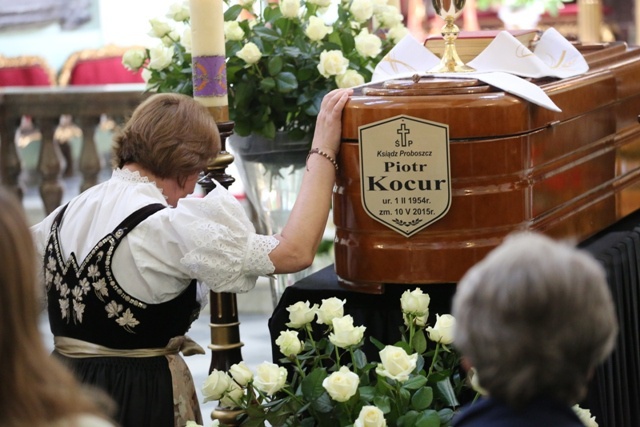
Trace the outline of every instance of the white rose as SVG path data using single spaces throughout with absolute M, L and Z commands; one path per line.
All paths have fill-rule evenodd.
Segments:
M 243 39 L 245 35 L 244 31 L 241 27 L 238 21 L 225 21 L 224 24 L 224 29 L 225 39 L 229 41 L 239 41 Z
M 340 318 L 333 319 L 333 331 L 329 336 L 329 341 L 339 348 L 347 348 L 350 346 L 356 345 L 362 341 L 366 327 L 363 326 L 353 327 L 353 318 L 349 314 Z
M 324 8 L 330 6 L 332 2 L 332 0 L 307 0 L 307 3 L 312 4 L 314 4 L 322 8 Z
M 149 62 L 148 67 L 151 69 L 160 71 L 166 68 L 171 64 L 173 59 L 174 47 L 166 47 L 162 45 L 159 45 L 150 49 L 149 50 Z
M 434 327 L 427 327 L 426 329 L 429 334 L 429 337 L 432 341 L 439 342 L 446 345 L 451 344 L 454 340 L 454 336 L 453 336 L 455 324 L 455 318 L 449 314 L 443 315 L 436 315 L 436 322 Z
M 469 370 L 468 375 L 470 378 L 470 384 L 473 390 L 482 395 L 488 395 L 488 393 L 481 385 L 479 377 L 477 373 L 477 370 L 473 367 Z
M 332 297 L 327 299 L 323 299 L 320 306 L 317 311 L 317 323 L 322 324 L 331 325 L 334 318 L 343 317 L 344 315 L 344 305 L 347 300 L 341 300 L 335 297 Z
M 300 10 L 301 5 L 300 4 L 300 0 L 281 0 L 279 6 L 280 9 L 284 17 L 289 18 L 294 18 L 298 17 Z
M 389 5 L 385 5 L 375 9 L 375 15 L 380 22 L 382 28 L 390 29 L 399 24 L 403 22 L 403 16 L 398 9 L 394 6 Z
M 359 380 L 358 375 L 350 371 L 348 367 L 342 366 L 339 371 L 333 373 L 323 380 L 322 385 L 332 399 L 338 402 L 345 402 L 355 395 L 359 384 Z
M 428 320 L 427 315 L 419 316 L 411 315 L 414 326 L 415 325 L 422 327 L 426 326 Z M 406 326 L 410 326 L 409 321 L 410 323 L 410 316 L 407 314 L 403 313 L 403 317 L 404 323 Z
M 404 291 L 401 297 L 401 309 L 403 313 L 413 314 L 419 316 L 423 316 L 428 314 L 429 310 L 430 298 L 429 294 L 425 294 L 420 288 L 417 288 L 412 291 Z
M 370 34 L 367 29 L 363 29 L 355 38 L 355 46 L 357 51 L 361 56 L 374 58 L 381 52 L 382 46 L 382 42 L 380 38 L 374 34 Z
M 343 74 L 346 72 L 349 62 L 343 55 L 343 53 L 339 50 L 333 50 L 329 51 L 325 50 L 320 54 L 320 61 L 317 67 L 320 73 L 326 78 L 331 76 Z
M 139 69 L 143 65 L 146 58 L 146 52 L 142 49 L 128 49 L 124 54 L 122 58 L 122 63 L 124 67 L 130 70 L 135 71 Z
M 336 77 L 336 83 L 339 88 L 349 88 L 357 86 L 364 84 L 364 77 L 355 70 L 348 70 L 343 74 Z
M 307 324 L 312 322 L 316 314 L 317 308 L 315 304 L 311 307 L 308 301 L 304 302 L 300 301 L 286 308 L 289 313 L 289 318 L 290 322 L 285 325 L 292 328 L 301 328 Z
M 187 53 L 191 53 L 192 49 L 192 36 L 191 29 L 192 28 L 188 27 L 184 29 L 181 39 L 181 43 L 184 47 Z
M 181 1 L 183 2 L 178 2 L 169 6 L 168 14 L 167 12 L 166 17 L 172 19 L 177 22 L 183 22 L 189 20 L 190 16 L 190 10 L 187 2 Z
M 235 382 L 231 381 L 228 389 L 223 395 L 220 400 L 220 406 L 228 408 L 235 408 L 240 407 L 244 394 L 244 390 L 237 384 Z
M 264 362 L 256 368 L 256 375 L 254 379 L 254 387 L 270 396 L 271 396 L 283 388 L 286 384 L 287 372 L 285 368 L 269 362 Z
M 229 388 L 232 382 L 231 377 L 225 372 L 214 369 L 206 379 L 202 387 L 202 392 L 204 397 L 203 402 L 220 400 L 224 394 Z
M 598 427 L 598 424 L 595 419 L 595 416 L 591 416 L 590 410 L 582 408 L 576 404 L 572 408 L 582 423 L 587 427 Z
M 317 41 L 322 40 L 325 36 L 333 31 L 333 27 L 325 25 L 324 20 L 316 16 L 311 16 L 309 19 L 309 23 L 305 31 L 305 33 L 309 39 L 313 41 Z
M 407 28 L 401 23 L 397 25 L 396 25 L 389 29 L 387 35 L 391 41 L 395 44 L 396 44 L 404 38 L 409 32 L 408 28 Z
M 298 337 L 298 331 L 285 330 L 287 331 L 281 331 L 279 337 L 275 340 L 275 344 L 279 346 L 279 349 L 282 354 L 287 357 L 295 356 L 301 352 L 303 348 L 303 343 Z
M 150 26 L 151 24 L 151 29 L 148 34 L 153 37 L 161 38 L 168 34 L 172 31 L 172 27 L 167 23 L 156 18 L 149 20 Z
M 145 68 L 144 67 L 141 73 L 141 77 L 146 84 L 148 84 L 150 79 L 152 78 L 152 73 L 149 69 Z
M 229 368 L 229 372 L 232 377 L 238 384 L 242 386 L 246 386 L 253 378 L 253 373 L 249 368 L 244 361 L 242 361 L 233 365 Z
M 374 406 L 367 405 L 362 408 L 357 419 L 354 424 L 354 427 L 384 427 L 387 425 L 384 416 L 383 412 L 378 408 Z
M 406 381 L 411 373 L 416 368 L 417 354 L 408 355 L 404 349 L 391 345 L 387 345 L 384 349 L 379 352 L 381 363 L 376 368 L 376 372 L 380 375 L 402 382 Z
M 169 33 L 160 39 L 165 46 L 170 47 L 168 46 L 173 46 L 174 42 L 178 42 L 180 41 L 180 37 L 177 32 L 178 31 L 172 30 Z
M 366 22 L 368 20 L 373 16 L 374 6 L 372 0 L 353 0 L 353 1 L 349 9 L 353 16 L 356 21 L 360 23 Z
M 253 42 L 249 42 L 239 51 L 235 54 L 240 58 L 250 65 L 255 63 L 259 61 L 262 56 L 262 54 L 257 46 Z

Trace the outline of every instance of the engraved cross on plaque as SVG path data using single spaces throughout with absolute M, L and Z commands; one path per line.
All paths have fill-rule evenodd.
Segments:
M 403 122 L 400 127 L 397 131 L 397 132 L 400 136 L 400 146 L 404 147 L 408 146 L 406 138 L 410 131 Z

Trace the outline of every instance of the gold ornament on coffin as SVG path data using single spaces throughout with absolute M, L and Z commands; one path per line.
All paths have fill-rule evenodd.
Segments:
M 460 58 L 455 47 L 455 41 L 458 36 L 460 30 L 454 22 L 460 15 L 465 4 L 465 0 L 432 0 L 436 14 L 444 20 L 445 24 L 442 28 L 441 33 L 445 42 L 444 49 L 440 63 L 428 72 L 467 72 L 476 71 L 471 67 L 465 65 Z

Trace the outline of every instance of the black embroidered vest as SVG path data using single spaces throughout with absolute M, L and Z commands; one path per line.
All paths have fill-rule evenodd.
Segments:
M 113 232 L 102 238 L 86 257 L 82 264 L 78 265 L 75 254 L 71 253 L 68 260 L 63 260 L 58 231 L 66 206 L 58 214 L 53 224 L 47 243 L 44 260 L 44 268 L 48 305 L 48 312 L 52 333 L 56 336 L 65 336 L 117 349 L 128 349 L 164 347 L 172 337 L 184 335 L 198 315 L 200 307 L 196 300 L 196 280 L 192 281 L 186 290 L 173 300 L 158 304 L 148 304 L 131 297 L 119 286 L 111 271 L 118 266 L 112 266 L 113 254 L 124 237 L 143 220 L 164 207 L 161 203 L 140 208 L 124 220 Z

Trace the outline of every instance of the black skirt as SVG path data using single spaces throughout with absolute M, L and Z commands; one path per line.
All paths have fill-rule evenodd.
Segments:
M 123 427 L 174 427 L 174 411 L 172 379 L 167 360 L 165 356 L 141 358 L 111 357 L 69 358 L 54 352 L 53 354 L 69 366 L 80 382 L 94 386 L 106 392 L 116 403 L 117 409 L 114 419 Z

